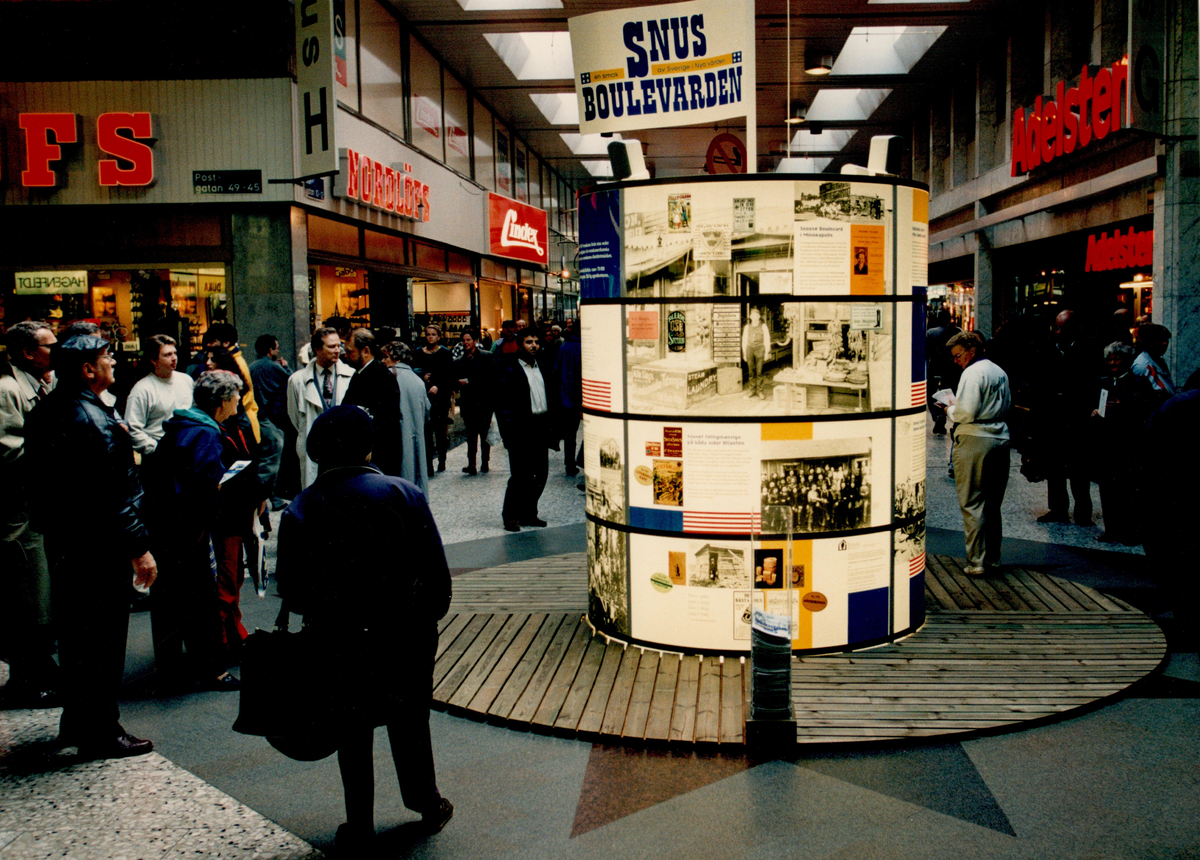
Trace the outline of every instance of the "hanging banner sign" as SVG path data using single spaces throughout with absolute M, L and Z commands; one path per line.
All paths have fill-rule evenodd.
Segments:
M 331 174 L 338 171 L 338 155 L 334 125 L 336 111 L 335 96 L 338 50 L 336 38 L 344 43 L 344 33 L 335 33 L 335 5 L 333 0 L 295 0 L 296 73 L 299 114 L 300 178 Z
M 584 134 L 687 125 L 747 115 L 752 111 L 755 92 L 755 73 L 752 62 L 754 33 L 746 31 L 748 17 L 743 3 L 702 1 L 592 13 L 569 20 L 581 130 Z

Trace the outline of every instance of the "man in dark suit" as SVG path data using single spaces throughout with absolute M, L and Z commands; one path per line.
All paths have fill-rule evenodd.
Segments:
M 476 453 L 479 448 L 481 472 L 489 472 L 490 447 L 487 437 L 494 409 L 495 369 L 492 355 L 479 349 L 475 331 L 463 332 L 462 339 L 465 354 L 454 363 L 454 376 L 457 380 L 458 400 L 467 436 L 467 453 L 468 465 L 462 470 L 469 475 L 476 475 Z
M 548 448 L 557 448 L 552 427 L 546 383 L 538 365 L 539 337 L 536 329 L 526 327 L 517 334 L 518 350 L 515 357 L 506 361 L 500 371 L 500 397 L 496 412 L 503 440 L 509 455 L 511 475 L 506 490 L 502 513 L 505 530 L 520 531 L 521 526 L 545 526 L 546 522 L 537 517 L 538 502 L 546 484 L 548 472 Z
M 395 378 L 382 362 L 375 360 L 378 350 L 374 336 L 368 329 L 357 329 L 350 334 L 346 344 L 346 359 L 356 371 L 349 384 L 342 404 L 360 406 L 371 416 L 374 430 L 374 443 L 372 451 L 372 464 L 388 475 L 399 476 L 401 467 L 401 420 L 399 400 L 399 388 Z

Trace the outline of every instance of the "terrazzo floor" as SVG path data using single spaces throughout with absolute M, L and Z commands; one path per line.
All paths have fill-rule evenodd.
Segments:
M 1200 758 L 1200 668 L 1193 648 L 1174 651 L 1164 668 L 1121 701 L 1080 717 L 1013 735 L 928 747 L 822 752 L 773 761 L 719 752 L 632 751 L 511 731 L 438 713 L 431 715 L 440 785 L 457 806 L 456 817 L 439 836 L 421 839 L 398 798 L 385 735 L 376 738 L 377 818 L 382 856 L 444 858 L 665 858 L 793 856 L 832 858 L 1005 857 L 1110 860 L 1200 857 L 1200 815 L 1194 777 Z M 55 748 L 58 710 L 0 711 L 0 859 L 203 857 L 275 860 L 322 857 L 343 815 L 335 758 L 308 764 L 284 759 L 261 741 L 229 732 L 238 697 L 209 692 L 158 700 L 134 683 L 123 688 L 123 722 L 132 733 L 156 740 L 156 753 L 122 761 L 79 762 Z M 430 486 L 431 502 L 455 576 L 469 576 L 474 568 L 583 549 L 583 496 L 554 454 L 540 513 L 550 526 L 509 535 L 498 516 L 508 475 L 503 449 L 494 451 L 489 475 L 464 476 L 465 446 L 458 446 Z M 1036 555 L 1048 569 L 1153 602 L 1153 586 L 1139 552 L 1097 543 L 1099 529 L 1034 523 L 1045 508 L 1045 484 L 1026 483 L 1014 468 L 1004 506 L 1006 553 Z M 928 499 L 930 543 L 962 541 L 953 481 L 946 474 L 947 440 L 928 434 Z M 127 680 L 146 675 L 152 667 L 148 616 L 132 615 Z M 268 626 L 278 607 L 276 598 L 257 599 L 248 587 L 243 601 L 249 626 Z

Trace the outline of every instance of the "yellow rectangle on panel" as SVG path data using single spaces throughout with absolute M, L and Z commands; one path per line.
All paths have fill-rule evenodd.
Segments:
M 813 439 L 813 423 L 770 423 L 761 425 L 761 441 L 809 440 Z
M 804 596 L 812 591 L 813 571 L 812 561 L 813 557 L 813 542 L 809 540 L 801 541 L 793 539 L 792 574 L 792 587 L 798 594 L 800 604 L 798 616 L 798 623 L 792 648 L 807 649 L 812 647 L 813 635 L 812 612 L 804 607 Z
M 912 198 L 912 218 L 914 222 L 923 223 L 928 223 L 929 193 L 918 189 L 913 189 Z

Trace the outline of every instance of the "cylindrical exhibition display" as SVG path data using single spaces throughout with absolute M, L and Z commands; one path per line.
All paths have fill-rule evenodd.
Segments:
M 590 621 L 610 636 L 660 648 L 725 653 L 749 651 L 753 609 L 792 616 L 793 650 L 804 652 L 842 650 L 896 639 L 924 621 L 925 469 L 925 300 L 928 254 L 928 193 L 924 186 L 891 177 L 743 176 L 617 183 L 587 190 L 579 197 L 581 316 Z

